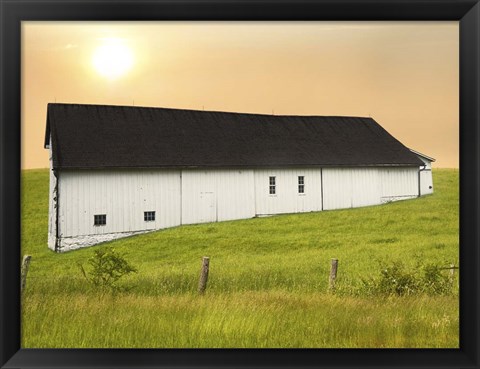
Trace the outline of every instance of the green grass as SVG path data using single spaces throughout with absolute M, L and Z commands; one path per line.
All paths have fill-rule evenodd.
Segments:
M 380 267 L 399 260 L 411 269 L 419 263 L 432 263 L 443 266 L 459 262 L 458 257 L 458 170 L 434 170 L 435 194 L 423 198 L 364 208 L 289 215 L 200 225 L 183 226 L 111 242 L 140 271 L 120 283 L 129 291 L 115 294 L 100 294 L 86 283 L 75 263 L 85 263 L 97 246 L 58 255 L 47 249 L 48 170 L 25 170 L 22 175 L 22 253 L 33 255 L 23 300 L 22 341 L 24 347 L 301 347 L 459 347 L 458 289 L 448 296 L 369 297 L 362 294 L 361 279 L 379 276 Z M 196 296 L 196 290 L 201 259 L 205 255 L 211 258 L 208 289 L 205 296 Z M 333 257 L 340 259 L 336 294 L 327 293 L 329 264 Z

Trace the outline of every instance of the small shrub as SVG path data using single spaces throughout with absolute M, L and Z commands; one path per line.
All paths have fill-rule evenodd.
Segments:
M 85 269 L 82 264 L 78 263 L 78 265 L 85 279 L 93 286 L 102 289 L 119 290 L 117 282 L 123 277 L 129 274 L 137 272 L 137 269 L 126 260 L 123 255 L 117 252 L 114 248 L 108 247 L 105 247 L 95 250 L 93 255 L 87 261 L 89 268 Z
M 402 262 L 395 262 L 391 265 L 381 270 L 381 276 L 378 282 L 378 291 L 385 294 L 393 294 L 401 296 L 416 293 L 419 289 L 419 282 L 413 273 L 406 270 Z
M 453 287 L 453 280 L 444 272 L 437 266 L 433 264 L 429 264 L 423 267 L 423 282 L 422 286 L 425 292 L 432 294 L 447 294 L 451 292 Z
M 413 270 L 408 270 L 402 262 L 396 261 L 390 265 L 381 267 L 380 276 L 376 278 L 362 279 L 362 285 L 360 289 L 360 294 L 373 295 L 392 295 L 403 296 L 421 293 L 430 294 L 448 294 L 452 292 L 453 286 L 453 281 L 443 272 L 441 268 L 433 264 L 423 265 L 419 265 Z

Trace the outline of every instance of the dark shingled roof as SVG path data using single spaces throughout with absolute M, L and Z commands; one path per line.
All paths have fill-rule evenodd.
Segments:
M 371 118 L 316 116 L 283 116 L 141 107 L 64 104 L 48 104 L 45 146 L 51 133 L 53 149 L 53 167 L 57 169 L 80 168 L 185 167 L 263 167 L 286 166 L 337 166 L 424 165 L 421 160 Z

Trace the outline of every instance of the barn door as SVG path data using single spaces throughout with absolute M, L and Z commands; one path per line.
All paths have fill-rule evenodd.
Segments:
M 189 224 L 213 222 L 217 221 L 217 198 L 215 188 L 215 174 L 209 171 L 191 170 L 184 170 L 182 173 L 182 191 L 181 196 L 182 200 L 182 224 Z
M 305 212 L 305 196 L 303 195 L 296 194 L 297 200 L 297 205 L 296 212 Z
M 199 197 L 200 203 L 199 210 L 199 222 L 203 223 L 210 222 L 215 222 L 217 217 L 216 206 L 216 199 L 215 194 L 212 190 L 207 192 L 200 192 Z

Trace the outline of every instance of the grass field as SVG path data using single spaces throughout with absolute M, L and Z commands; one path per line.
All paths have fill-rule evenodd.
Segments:
M 366 208 L 278 216 L 209 224 L 183 226 L 111 242 L 139 270 L 120 283 L 127 292 L 103 293 L 95 290 L 85 281 L 76 263 L 83 263 L 102 245 L 58 255 L 47 249 L 48 170 L 31 170 L 22 172 L 22 254 L 33 255 L 22 305 L 22 347 L 34 348 L 192 347 L 320 347 L 324 348 L 343 347 L 459 347 L 458 288 L 445 295 L 420 294 L 409 296 L 371 296 L 363 292 L 361 279 L 379 276 L 382 267 L 398 260 L 413 269 L 419 263 L 432 263 L 439 266 L 458 265 L 458 214 L 459 209 L 458 170 L 434 169 L 435 194 L 423 198 Z M 205 255 L 211 258 L 207 293 L 203 297 L 196 294 L 201 257 Z M 327 292 L 330 258 L 339 258 L 339 265 L 336 294 Z

